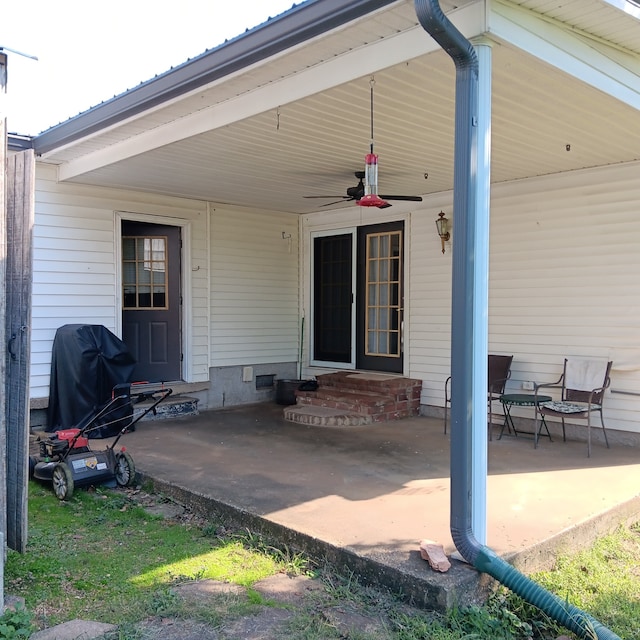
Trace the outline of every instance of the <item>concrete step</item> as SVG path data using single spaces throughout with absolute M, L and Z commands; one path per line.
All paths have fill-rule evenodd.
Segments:
M 187 396 L 176 396 L 172 395 L 158 404 L 155 408 L 140 419 L 140 422 L 153 420 L 170 419 L 181 417 L 199 415 L 198 406 L 198 398 Z M 133 405 L 134 415 L 138 415 L 140 411 L 145 409 L 154 404 L 150 399 Z

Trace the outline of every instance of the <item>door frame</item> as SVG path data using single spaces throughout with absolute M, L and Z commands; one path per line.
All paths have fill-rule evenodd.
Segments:
M 341 369 L 355 369 L 355 362 L 356 352 L 355 348 L 356 340 L 356 308 L 355 299 L 357 283 L 356 255 L 357 247 L 357 227 L 353 226 L 345 228 L 316 231 L 311 231 L 309 260 L 310 266 L 310 307 L 311 311 L 310 316 L 309 339 L 310 354 L 314 354 L 314 346 L 313 342 L 315 333 L 314 319 L 315 285 L 315 264 L 314 247 L 316 238 L 350 234 L 352 239 L 352 265 L 351 272 L 353 301 L 351 311 L 351 356 L 349 362 L 336 362 L 315 360 L 310 357 L 310 366 L 314 366 Z
M 358 284 L 360 295 L 356 295 L 356 320 L 361 330 L 356 332 L 355 358 L 356 362 L 356 367 L 362 370 L 402 375 L 405 369 L 404 338 L 405 294 L 406 284 L 404 267 L 406 256 L 405 250 L 406 238 L 405 228 L 406 224 L 404 220 L 384 221 L 358 226 L 356 266 L 358 277 Z M 389 355 L 372 355 L 366 353 L 369 329 L 366 320 L 368 319 L 367 304 L 369 299 L 368 288 L 368 277 L 369 265 L 367 261 L 368 256 L 369 238 L 373 236 L 400 232 L 399 270 L 397 277 L 399 298 L 396 305 L 391 304 L 387 308 L 397 307 L 398 319 L 398 340 L 397 347 L 400 353 L 396 356 Z M 391 265 L 389 265 L 389 277 L 391 277 Z M 389 329 L 389 335 L 394 332 Z M 391 291 L 387 294 L 391 297 Z
M 403 225 L 403 308 L 402 335 L 403 350 L 402 361 L 402 375 L 407 369 L 408 364 L 407 339 L 410 298 L 409 292 L 410 286 L 408 279 L 410 246 L 410 233 L 409 216 L 401 215 L 397 217 L 367 220 L 366 224 L 361 218 L 356 223 L 343 227 L 328 227 L 309 228 L 305 243 L 307 251 L 307 258 L 304 263 L 308 269 L 307 285 L 304 303 L 309 311 L 306 315 L 309 322 L 309 329 L 307 333 L 306 346 L 309 355 L 308 366 L 329 369 L 356 370 L 357 344 L 357 317 L 358 237 L 360 228 L 365 227 L 399 223 Z M 314 268 L 314 240 L 319 237 L 342 235 L 350 233 L 352 237 L 353 262 L 352 269 L 352 289 L 354 296 L 352 311 L 351 362 L 334 362 L 314 360 L 312 356 L 314 352 L 314 328 L 313 323 L 315 295 L 314 288 L 315 277 Z
M 115 257 L 115 303 L 116 307 L 115 320 L 115 332 L 118 337 L 122 338 L 122 314 L 123 310 L 122 287 L 122 221 L 129 221 L 168 226 L 179 227 L 181 232 L 181 263 L 180 283 L 182 299 L 180 322 L 181 326 L 181 352 L 183 356 L 180 366 L 180 374 L 183 381 L 189 381 L 190 377 L 193 348 L 192 328 L 192 315 L 191 270 L 184 267 L 191 264 L 191 222 L 187 220 L 125 211 L 116 211 L 114 217 Z

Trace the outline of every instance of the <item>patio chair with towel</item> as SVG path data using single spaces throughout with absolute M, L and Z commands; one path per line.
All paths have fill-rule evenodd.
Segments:
M 511 374 L 511 366 L 513 359 L 513 355 L 498 355 L 488 354 L 488 388 L 487 401 L 488 419 L 489 439 L 492 439 L 491 421 L 492 411 L 492 403 L 497 400 L 503 395 L 506 383 Z M 447 433 L 448 406 L 451 404 L 451 396 L 450 392 L 451 382 L 451 376 L 449 376 L 445 383 L 444 429 L 444 433 Z
M 612 361 L 577 358 L 565 358 L 563 372 L 559 380 L 553 383 L 537 384 L 535 388 L 536 398 L 540 389 L 561 388 L 560 400 L 535 404 L 536 413 L 534 446 L 537 447 L 541 421 L 541 417 L 553 417 L 561 420 L 563 433 L 563 440 L 566 441 L 565 420 L 586 422 L 587 429 L 587 444 L 588 458 L 591 454 L 591 418 L 593 413 L 599 413 L 606 445 L 609 449 L 607 434 L 603 418 L 603 402 L 605 390 L 610 386 L 610 372 L 612 365 Z

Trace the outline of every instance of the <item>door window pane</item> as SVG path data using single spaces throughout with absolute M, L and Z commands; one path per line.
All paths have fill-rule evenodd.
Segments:
M 366 355 L 396 357 L 400 356 L 400 343 L 401 285 L 400 281 L 401 263 L 401 231 L 394 231 L 369 235 L 367 243 L 366 269 L 367 279 L 366 287 L 367 295 L 365 320 L 366 332 Z
M 167 237 L 135 237 L 123 237 L 122 243 L 123 263 L 123 303 L 124 309 L 168 309 L 167 288 Z

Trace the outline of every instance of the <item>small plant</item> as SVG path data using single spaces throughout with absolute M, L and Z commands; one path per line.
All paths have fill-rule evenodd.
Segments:
M 500 587 L 491 598 L 488 604 L 492 609 L 499 608 L 504 608 L 514 613 L 521 620 L 527 621 L 531 628 L 531 635 L 535 638 L 552 638 L 560 636 L 565 632 L 564 628 L 559 623 L 548 616 L 547 614 L 504 587 Z
M 17 640 L 21 638 L 29 638 L 35 627 L 32 614 L 23 607 L 19 606 L 14 609 L 7 609 L 0 618 L 0 639 L 13 640 Z
M 313 568 L 307 558 L 301 553 L 294 552 L 289 546 L 285 545 L 278 547 L 269 544 L 263 536 L 254 532 L 247 528 L 243 532 L 239 533 L 234 536 L 240 540 L 244 547 L 268 556 L 284 568 L 287 573 L 294 575 L 301 575 L 313 572 Z
M 164 590 L 159 590 L 154 593 L 150 601 L 149 606 L 150 611 L 156 615 L 164 615 L 175 609 L 177 598 L 176 593 L 168 589 Z

